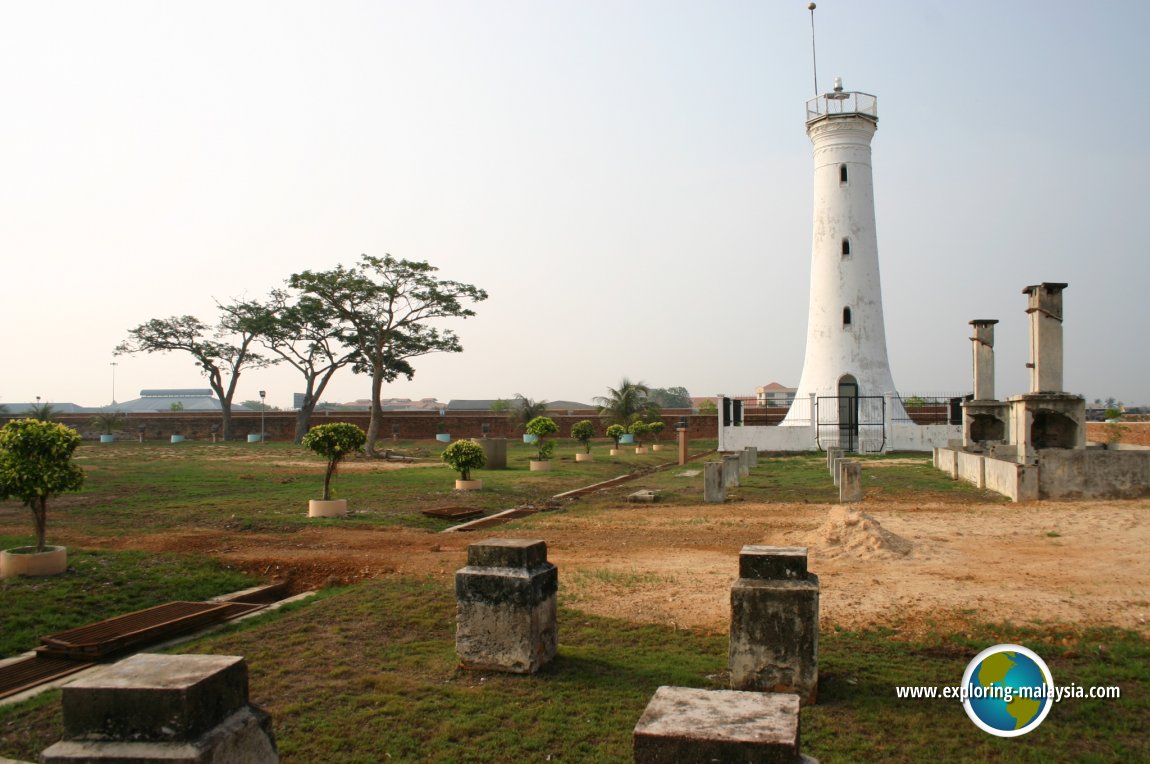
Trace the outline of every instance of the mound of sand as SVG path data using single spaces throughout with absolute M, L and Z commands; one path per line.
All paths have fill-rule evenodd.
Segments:
M 832 508 L 827 521 L 810 539 L 810 543 L 823 548 L 828 557 L 850 556 L 862 559 L 888 559 L 906 557 L 913 549 L 912 542 L 883 528 L 879 522 L 856 507 L 844 505 Z

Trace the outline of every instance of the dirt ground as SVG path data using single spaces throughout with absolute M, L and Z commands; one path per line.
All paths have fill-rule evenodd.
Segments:
M 560 568 L 561 599 L 583 610 L 606 616 L 721 632 L 727 629 L 730 585 L 737 572 L 739 549 L 746 544 L 797 545 L 809 547 L 809 569 L 820 577 L 822 627 L 887 625 L 909 636 L 931 622 L 959 630 L 967 620 L 1022 623 L 1112 624 L 1150 633 L 1150 501 L 971 505 L 929 501 L 917 503 L 864 503 L 856 513 L 834 505 L 740 503 L 683 507 L 633 505 L 613 510 L 582 512 L 578 506 L 529 518 L 527 525 L 490 529 L 477 534 L 437 533 L 411 529 L 311 527 L 292 533 L 193 531 L 102 541 L 104 545 L 210 555 L 265 577 L 289 577 L 296 589 L 398 574 L 430 574 L 448 580 L 465 562 L 467 544 L 487 536 L 542 537 L 548 544 L 550 560 Z M 93 539 L 59 539 L 91 546 Z

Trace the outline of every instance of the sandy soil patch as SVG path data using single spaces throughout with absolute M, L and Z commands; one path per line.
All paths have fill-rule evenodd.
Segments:
M 887 625 L 912 633 L 931 621 L 960 630 L 967 620 L 1118 625 L 1150 633 L 1150 501 L 1123 502 L 960 505 L 945 503 L 864 503 L 855 515 L 836 505 L 750 503 L 680 507 L 640 506 L 582 513 L 576 503 L 568 510 L 534 516 L 524 526 L 489 529 L 482 536 L 543 537 L 560 572 L 561 597 L 586 611 L 614 617 L 722 632 L 729 622 L 729 587 L 736 573 L 738 550 L 745 544 L 799 545 L 809 547 L 809 567 L 820 579 L 823 627 Z M 265 577 L 291 577 L 298 588 L 391 575 L 431 575 L 447 581 L 465 563 L 466 545 L 481 536 L 431 533 L 412 529 L 313 527 L 290 533 L 185 531 L 98 541 L 103 546 L 208 554 Z M 61 538 L 62 543 L 93 545 L 94 539 Z

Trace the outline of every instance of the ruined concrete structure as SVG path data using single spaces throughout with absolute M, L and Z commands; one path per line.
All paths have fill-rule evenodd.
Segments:
M 819 578 L 807 570 L 807 549 L 802 547 L 780 547 L 749 545 L 740 550 L 739 577 L 732 586 L 729 661 L 732 690 L 796 693 L 804 704 L 814 703 L 817 695 L 818 608 Z
M 226 764 L 232 762 L 267 764 L 279 761 L 269 715 L 249 703 L 247 666 L 242 656 L 138 654 L 68 684 L 63 690 L 64 739 L 45 750 L 39 760 L 48 764 L 75 764 L 79 762 L 160 762 L 194 764 Z
M 963 404 L 963 427 L 961 447 L 935 448 L 935 466 L 973 484 L 1007 495 L 1014 500 L 1089 498 L 1133 498 L 1150 494 L 1150 451 L 1110 451 L 1086 446 L 1085 399 L 1063 391 L 1063 295 L 1067 283 L 1046 282 L 1026 287 L 1029 328 L 1029 392 L 1002 400 L 995 399 L 993 337 L 995 320 L 974 320 L 972 324 L 974 396 Z
M 468 565 L 456 572 L 455 583 L 458 613 L 456 647 L 463 668 L 503 671 L 513 673 L 534 673 L 553 658 L 557 651 L 556 595 L 558 584 L 558 569 L 548 562 L 546 544 L 541 540 L 505 539 L 495 538 L 468 545 Z
M 800 754 L 800 704 L 797 695 L 663 686 L 658 688 L 635 727 L 633 735 L 633 761 L 637 764 L 680 764 L 684 762 L 745 762 L 751 764 L 774 762 L 817 764 L 816 760 Z

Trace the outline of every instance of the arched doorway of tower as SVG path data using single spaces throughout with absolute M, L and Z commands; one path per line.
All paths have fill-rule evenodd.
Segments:
M 838 384 L 838 412 L 839 434 L 839 447 L 847 451 L 852 452 L 858 449 L 859 418 L 858 395 L 858 381 L 851 375 L 847 374 L 840 377 Z

